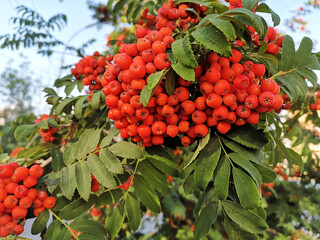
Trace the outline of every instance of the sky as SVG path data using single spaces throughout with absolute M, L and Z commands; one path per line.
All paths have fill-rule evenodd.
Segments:
M 0 36 L 13 31 L 14 26 L 9 19 L 17 14 L 15 8 L 19 5 L 25 5 L 37 11 L 46 19 L 58 13 L 63 13 L 67 15 L 68 19 L 67 26 L 60 31 L 55 32 L 55 36 L 65 42 L 77 31 L 87 25 L 93 23 L 91 16 L 93 12 L 88 9 L 86 0 L 0 0 Z M 39 93 L 35 99 L 36 113 L 47 113 L 49 109 L 45 102 L 40 89 L 47 87 L 52 87 L 55 79 L 59 77 L 61 62 L 61 54 L 54 54 L 51 58 L 41 56 L 36 53 L 37 49 L 33 48 L 28 49 L 20 48 L 19 50 L 12 51 L 8 49 L 0 49 L 0 74 L 7 65 L 9 59 L 15 59 L 13 66 L 18 66 L 20 62 L 20 54 L 27 56 L 31 64 L 31 70 L 35 79 L 39 79 L 41 83 L 39 87 Z M 95 50 L 102 51 L 106 49 L 106 37 L 112 30 L 112 26 L 105 25 L 100 29 L 94 27 L 82 32 L 69 43 L 72 45 L 79 46 L 84 42 L 92 38 L 98 39 L 86 52 L 91 55 Z M 307 0 L 299 0 L 295 1 L 289 0 L 267 0 L 266 3 L 276 12 L 281 16 L 282 22 L 278 28 L 280 32 L 289 32 L 285 26 L 284 19 L 289 18 L 294 10 L 298 9 Z M 303 18 L 308 21 L 308 27 L 311 31 L 310 35 L 303 32 L 289 33 L 298 43 L 305 34 L 313 40 L 320 39 L 320 33 L 318 25 L 320 18 L 320 10 L 313 10 L 313 15 L 312 13 Z M 74 57 L 66 56 L 65 65 L 76 63 L 80 59 Z M 315 51 L 320 51 L 320 43 L 315 45 Z M 95 2 L 108 2 L 106 1 L 92 0 Z M 268 23 L 272 25 L 270 17 Z M 3 105 L 0 97 L 0 106 Z M 68 74 L 68 72 L 63 73 Z

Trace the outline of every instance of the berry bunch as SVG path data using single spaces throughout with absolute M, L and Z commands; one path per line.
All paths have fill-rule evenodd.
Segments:
M 56 139 L 53 135 L 58 132 L 58 129 L 52 127 L 50 125 L 48 129 L 39 129 L 39 132 L 42 138 L 44 143 L 51 142 L 52 142 Z M 49 117 L 51 116 L 44 114 L 39 117 L 41 118 L 36 119 L 34 122 L 35 124 L 39 123 L 43 120 L 47 120 L 51 118 Z M 56 119 L 58 118 L 54 115 L 53 118 Z
M 150 28 L 155 25 L 156 21 L 156 16 L 153 15 L 149 13 L 149 9 L 147 7 L 142 13 L 140 18 L 137 23 L 137 25 L 148 29 L 152 29 Z
M 202 11 L 200 5 L 188 5 L 182 4 L 176 7 L 170 2 L 159 9 L 156 21 L 156 30 L 149 30 L 141 27 L 136 30 L 137 43 L 129 44 L 123 44 L 120 48 L 120 53 L 115 55 L 113 59 L 114 64 L 108 64 L 101 80 L 106 103 L 109 108 L 108 117 L 115 121 L 116 128 L 121 129 L 121 137 L 130 138 L 135 142 L 142 142 L 143 146 L 160 145 L 164 143 L 164 138 L 169 137 L 173 138 L 179 135 L 183 146 L 187 146 L 194 141 L 197 137 L 201 138 L 207 135 L 209 128 L 215 126 L 220 133 L 225 134 L 231 129 L 231 123 L 240 126 L 246 123 L 255 124 L 259 122 L 260 113 L 280 108 L 284 100 L 279 96 L 280 88 L 273 79 L 263 79 L 266 70 L 264 64 L 256 64 L 251 61 L 243 61 L 241 52 L 235 49 L 232 50 L 233 56 L 228 58 L 220 57 L 215 51 L 208 54 L 205 61 L 194 70 L 198 82 L 195 84 L 178 77 L 174 94 L 170 96 L 165 93 L 165 82 L 161 81 L 145 108 L 140 101 L 140 93 L 147 83 L 149 75 L 159 70 L 169 69 L 171 65 L 166 52 L 174 41 L 172 30 L 176 28 L 168 26 L 180 19 L 191 18 L 184 9 L 191 6 L 195 6 L 195 11 Z
M 75 63 L 75 68 L 71 68 L 71 72 L 75 77 L 76 79 L 80 79 L 84 74 L 84 76 L 82 80 L 83 85 L 89 85 L 89 89 L 92 90 L 98 90 L 102 89 L 102 87 L 100 81 L 101 74 L 106 70 L 104 68 L 106 64 L 107 64 L 106 59 L 104 56 L 100 55 L 98 51 L 94 52 L 93 56 L 89 55 L 80 60 L 76 65 Z
M 313 110 L 320 110 L 320 92 L 317 92 L 315 95 L 315 103 L 311 103 L 310 105 L 310 109 Z
M 29 208 L 33 207 L 34 209 L 33 213 L 36 216 L 45 209 L 50 209 L 55 206 L 56 201 L 54 197 L 48 197 L 46 191 L 37 191 L 34 187 L 37 183 L 37 179 L 43 175 L 43 168 L 38 165 L 34 165 L 29 169 L 25 167 L 20 167 L 16 162 L 7 164 L 1 164 L 0 167 L 0 237 L 6 237 L 11 234 L 19 235 L 23 232 L 24 228 L 23 226 L 19 224 L 26 216 Z

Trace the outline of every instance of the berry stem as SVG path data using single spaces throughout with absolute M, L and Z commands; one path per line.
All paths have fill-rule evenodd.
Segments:
M 68 229 L 73 237 L 77 240 L 79 240 L 79 238 L 75 235 L 70 227 L 59 217 L 50 209 L 49 208 L 49 212 L 60 222 Z

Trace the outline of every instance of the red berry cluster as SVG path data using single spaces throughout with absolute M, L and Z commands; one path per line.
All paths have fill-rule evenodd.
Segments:
M 107 64 L 106 59 L 104 56 L 100 55 L 98 51 L 94 52 L 93 56 L 89 55 L 80 60 L 76 65 L 75 63 L 75 68 L 71 68 L 71 72 L 75 77 L 76 79 L 80 79 L 84 74 L 84 76 L 82 80 L 83 85 L 89 85 L 89 89 L 92 90 L 98 90 L 102 89 L 102 87 L 100 81 L 101 74 L 106 70 L 104 68 L 106 64 Z
M 283 167 L 281 166 L 276 166 L 274 169 L 274 170 L 277 174 L 278 175 L 283 177 L 285 181 L 286 180 L 287 181 L 289 177 L 288 175 L 283 172 Z
M 50 209 L 55 205 L 56 201 L 54 197 L 48 197 L 45 191 L 38 191 L 32 187 L 37 184 L 37 179 L 43 175 L 43 168 L 38 165 L 34 165 L 29 169 L 25 167 L 20 167 L 16 162 L 6 164 L 1 164 L 0 167 L 0 237 L 6 237 L 11 234 L 19 235 L 24 231 L 24 227 L 18 223 L 26 217 L 29 208 L 33 207 L 34 209 L 33 213 L 36 216 L 46 208 Z
M 153 15 L 149 13 L 149 9 L 147 7 L 142 13 L 140 18 L 137 23 L 137 25 L 145 28 L 149 29 L 156 24 L 156 16 Z
M 52 142 L 56 139 L 53 135 L 58 132 L 58 129 L 52 127 L 50 125 L 48 129 L 39 129 L 39 132 L 42 138 L 44 143 L 51 142 Z M 46 120 L 46 121 L 51 118 L 49 117 L 51 116 L 44 114 L 40 116 L 41 117 L 37 119 L 33 122 L 36 124 L 42 121 L 42 120 Z M 56 119 L 58 118 L 54 115 L 53 118 Z
M 320 110 L 320 92 L 317 92 L 315 95 L 315 103 L 311 103 L 310 105 L 310 109 L 313 110 Z
M 226 0 L 224 1 L 229 2 L 230 6 L 229 5 L 229 9 L 240 8 L 244 7 L 242 5 L 242 0 Z
M 263 196 L 271 196 L 272 194 L 273 193 L 269 190 L 273 188 L 274 188 L 274 183 L 262 183 L 261 188 L 262 197 Z

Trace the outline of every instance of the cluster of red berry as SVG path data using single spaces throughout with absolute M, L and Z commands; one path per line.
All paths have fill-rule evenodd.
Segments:
M 177 27 L 177 26 L 184 30 L 188 28 L 190 24 L 199 22 L 198 16 L 203 17 L 206 10 L 207 10 L 205 6 L 201 6 L 195 3 L 190 3 L 175 5 L 173 0 L 167 4 L 163 4 L 161 8 L 158 9 L 158 15 L 156 18 L 156 29 L 159 30 L 164 27 L 169 27 L 173 32 Z M 189 11 L 185 9 L 191 9 L 194 11 Z
M 317 92 L 315 95 L 315 103 L 311 103 L 310 105 L 310 109 L 313 110 L 320 110 L 320 92 Z
M 276 166 L 274 169 L 274 170 L 277 174 L 278 175 L 283 177 L 285 181 L 286 180 L 287 181 L 289 177 L 288 175 L 283 172 L 283 170 L 282 166 Z
M 149 13 L 149 9 L 147 7 L 142 13 L 140 18 L 137 23 L 137 25 L 148 29 L 152 29 L 150 28 L 155 25 L 156 21 L 156 16 L 153 15 Z
M 53 135 L 58 132 L 58 129 L 55 128 L 51 126 L 50 125 L 48 129 L 39 129 L 39 132 L 42 138 L 44 143 L 51 142 L 52 142 L 56 139 Z M 51 116 L 44 114 L 39 117 L 39 118 L 34 121 L 35 124 L 39 123 L 43 120 L 47 120 L 51 118 L 49 117 Z M 53 118 L 56 119 L 58 118 L 54 115 Z
M 262 183 L 261 188 L 262 197 L 263 196 L 271 196 L 272 194 L 273 193 L 269 190 L 273 188 L 274 188 L 274 183 Z
M 89 55 L 83 58 L 76 64 L 75 63 L 75 68 L 71 68 L 71 73 L 74 75 L 76 79 L 80 79 L 84 74 L 84 76 L 82 80 L 83 85 L 89 85 L 89 90 L 101 90 L 102 88 L 100 80 L 102 72 L 103 73 L 104 73 L 106 64 L 107 64 L 106 60 L 110 60 L 111 59 L 106 58 L 96 51 L 97 52 L 94 52 L 93 56 Z
M 55 206 L 56 201 L 54 197 L 48 197 L 46 191 L 37 191 L 34 187 L 37 183 L 37 179 L 43 175 L 44 169 L 39 165 L 34 165 L 29 169 L 26 167 L 21 167 L 15 162 L 12 163 L 0 165 L 0 237 L 6 237 L 11 234 L 19 235 L 23 232 L 24 228 L 20 223 L 26 217 L 28 210 L 32 207 L 34 208 L 33 212 L 36 217 L 45 209 L 50 209 Z
M 229 2 L 230 6 L 229 7 L 230 10 L 236 8 L 240 8 L 244 7 L 242 5 L 242 0 L 226 0 L 224 1 Z

